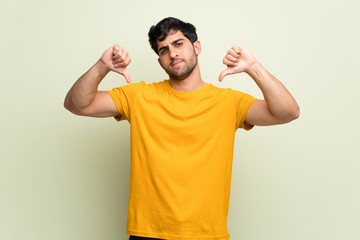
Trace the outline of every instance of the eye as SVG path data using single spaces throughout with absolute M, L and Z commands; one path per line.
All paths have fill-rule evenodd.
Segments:
M 160 51 L 161 56 L 162 55 L 166 53 L 168 51 L 164 49 Z
M 182 42 L 178 42 L 177 41 L 176 46 L 182 46 L 184 44 Z

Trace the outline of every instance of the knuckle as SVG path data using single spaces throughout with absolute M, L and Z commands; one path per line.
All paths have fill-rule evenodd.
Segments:
M 233 49 L 234 53 L 239 53 L 240 46 L 238 45 L 234 45 L 232 49 Z
M 114 49 L 117 53 L 119 51 L 121 47 L 119 45 L 115 45 L 114 48 Z
M 122 60 L 120 61 L 124 61 L 128 58 L 127 57 L 126 55 L 121 55 L 120 59 Z

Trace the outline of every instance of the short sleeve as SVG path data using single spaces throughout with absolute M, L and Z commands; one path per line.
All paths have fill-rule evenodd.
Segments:
M 126 120 L 130 121 L 131 108 L 134 101 L 136 95 L 141 87 L 142 83 L 133 83 L 131 84 L 115 88 L 107 91 L 109 93 L 113 100 L 119 113 L 119 115 L 114 117 L 117 121 Z
M 255 126 L 246 123 L 245 120 L 248 111 L 250 107 L 254 102 L 258 100 L 258 99 L 248 94 L 239 91 L 233 90 L 234 97 L 235 101 L 236 121 L 236 128 L 242 128 L 246 130 L 250 130 Z

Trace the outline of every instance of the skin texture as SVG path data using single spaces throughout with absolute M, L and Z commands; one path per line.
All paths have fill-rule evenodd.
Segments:
M 291 121 L 299 117 L 299 107 L 295 100 L 288 90 L 271 74 L 260 64 L 250 50 L 240 45 L 233 45 L 225 55 L 223 62 L 226 67 L 219 75 L 219 82 L 223 81 L 226 76 L 232 74 L 246 73 L 253 79 L 263 93 L 264 100 L 259 100 L 255 102 L 250 106 L 245 120 L 247 124 L 265 126 L 286 123 Z M 113 71 L 123 75 L 126 81 L 130 84 L 131 78 L 126 69 L 131 61 L 128 53 L 119 45 L 115 44 L 106 50 L 96 64 L 77 80 L 66 96 L 64 104 L 65 108 L 74 113 L 80 115 L 96 117 L 103 117 L 118 116 L 119 114 L 112 99 L 108 93 L 97 89 L 99 84 L 109 71 Z M 201 45 L 199 41 L 192 43 L 179 31 L 171 31 L 163 41 L 158 41 L 159 58 L 158 61 L 161 66 L 169 76 L 169 82 L 171 87 L 178 91 L 187 92 L 196 90 L 200 88 L 205 84 L 201 77 L 200 70 L 197 58 L 201 51 Z
M 254 125 L 259 125 L 263 126 L 287 123 L 299 117 L 300 110 L 296 101 L 287 89 L 271 74 L 260 64 L 252 53 L 247 49 L 239 45 L 234 45 L 227 53 L 222 62 L 228 67 L 219 74 L 219 81 L 223 80 L 225 76 L 244 72 L 251 76 L 262 92 L 264 96 L 264 100 L 259 100 L 252 104 L 248 111 L 245 121 L 249 124 Z
M 201 87 L 205 84 L 201 78 L 199 66 L 198 62 L 197 57 L 201 52 L 201 45 L 199 41 L 197 41 L 193 44 L 179 31 L 174 31 L 169 33 L 167 37 L 162 41 L 157 41 L 159 53 L 159 57 L 158 61 L 160 65 L 165 71 L 169 76 L 169 81 L 171 86 L 176 90 L 186 92 L 193 91 Z
M 116 44 L 106 50 L 98 61 L 83 75 L 78 79 L 69 91 L 64 102 L 64 107 L 73 113 L 78 115 L 96 117 L 107 117 L 119 115 L 115 105 L 110 95 L 105 91 L 98 91 L 98 86 L 102 79 L 106 76 L 109 71 L 113 71 L 123 75 L 128 83 L 132 80 L 129 74 L 126 70 L 126 67 L 130 64 L 131 60 L 128 54 L 123 48 Z
M 195 48 L 193 48 L 192 52 L 189 46 L 192 45 L 188 39 L 185 36 L 184 37 L 180 31 L 170 33 L 168 37 L 163 41 L 158 41 L 159 51 L 159 62 L 161 66 L 169 76 L 170 80 L 179 81 L 188 78 L 198 63 Z

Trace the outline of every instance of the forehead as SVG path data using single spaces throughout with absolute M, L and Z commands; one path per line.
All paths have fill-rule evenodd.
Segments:
M 175 31 L 173 30 L 169 32 L 166 38 L 162 41 L 157 40 L 158 49 L 159 48 L 163 46 L 170 45 L 171 43 L 172 42 L 178 39 L 182 39 L 190 41 L 183 35 L 184 34 L 180 31 Z

